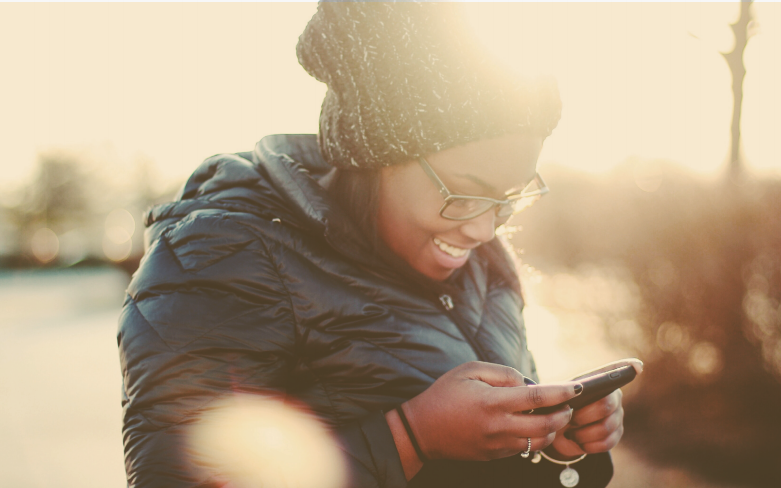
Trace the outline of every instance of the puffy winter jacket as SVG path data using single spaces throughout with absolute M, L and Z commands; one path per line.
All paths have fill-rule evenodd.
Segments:
M 379 259 L 360 232 L 316 181 L 330 169 L 320 156 L 314 135 L 264 137 L 252 152 L 215 156 L 205 161 L 188 180 L 176 201 L 153 208 L 146 217 L 147 252 L 128 289 L 118 333 L 123 383 L 123 435 L 129 487 L 213 487 L 228 483 L 222 474 L 201 466 L 195 471 L 187 443 L 188 432 L 218 400 L 237 391 L 257 395 L 281 394 L 305 403 L 333 431 L 349 463 L 351 487 L 408 487 L 384 412 L 422 392 L 441 375 L 464 362 L 480 360 L 511 366 L 536 380 L 535 366 L 526 345 L 520 292 L 492 273 L 479 252 L 473 255 L 451 284 L 459 292 L 445 298 L 414 285 L 391 265 Z M 516 456 L 489 462 L 430 461 L 408 486 L 525 486 L 533 487 L 558 486 L 561 467 L 544 461 L 536 465 Z M 608 453 L 590 456 L 577 465 L 582 486 L 605 486 L 613 473 Z

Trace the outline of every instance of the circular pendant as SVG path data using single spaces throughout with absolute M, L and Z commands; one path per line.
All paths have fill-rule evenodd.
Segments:
M 560 481 L 563 486 L 569 488 L 575 487 L 579 481 L 579 474 L 573 469 L 568 466 L 560 473 Z

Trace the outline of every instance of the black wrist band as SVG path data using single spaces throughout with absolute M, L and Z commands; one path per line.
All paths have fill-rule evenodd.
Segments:
M 417 455 L 422 462 L 428 461 L 428 459 L 423 453 L 414 435 L 404 412 L 400 404 L 395 409 L 399 416 L 406 431 L 412 445 Z

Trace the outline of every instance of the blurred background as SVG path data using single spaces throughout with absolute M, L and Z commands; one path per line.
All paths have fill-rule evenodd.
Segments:
M 625 390 L 626 435 L 614 453 L 617 467 L 612 487 L 778 487 L 773 474 L 781 453 L 781 186 L 781 146 L 774 138 L 781 130 L 781 4 L 722 2 L 718 3 L 515 3 L 465 5 L 487 49 L 521 72 L 555 75 L 564 102 L 563 120 L 545 144 L 539 168 L 553 191 L 505 228 L 522 261 L 528 336 L 544 381 L 562 380 L 611 360 L 633 355 L 643 358 L 647 371 Z M 211 154 L 249 150 L 264 134 L 315 132 L 325 87 L 307 75 L 294 57 L 297 38 L 317 6 L 311 3 L 211 4 L 89 4 L 0 4 L 0 166 L 0 485 L 16 487 L 125 486 L 121 436 L 120 377 L 115 335 L 124 290 L 143 253 L 143 213 L 153 204 L 169 200 L 194 168 Z

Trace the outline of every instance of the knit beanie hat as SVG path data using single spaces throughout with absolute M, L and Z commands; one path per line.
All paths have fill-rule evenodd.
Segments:
M 471 32 L 457 3 L 322 2 L 300 37 L 297 47 L 298 60 L 308 73 L 328 86 L 320 116 L 318 142 L 323 157 L 330 165 L 346 169 L 369 169 L 396 164 L 470 142 L 520 132 L 532 132 L 546 138 L 559 122 L 561 107 L 558 91 L 554 81 L 524 79 L 491 58 Z

